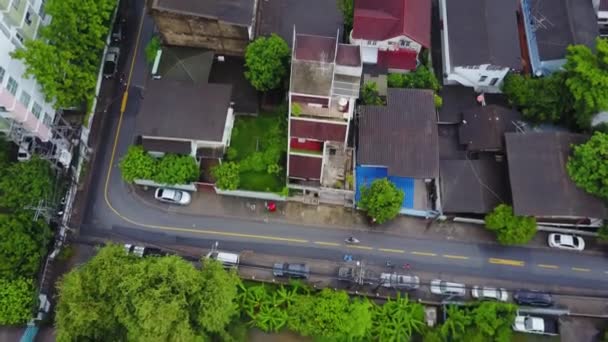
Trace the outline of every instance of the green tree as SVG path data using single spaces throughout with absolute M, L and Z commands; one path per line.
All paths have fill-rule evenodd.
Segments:
M 573 146 L 573 152 L 567 163 L 567 170 L 570 177 L 575 184 L 587 192 L 604 199 L 608 199 L 608 134 L 600 132 L 595 132 L 587 142 L 579 145 Z
M 440 84 L 432 70 L 425 66 L 420 66 L 414 71 L 407 73 L 390 73 L 387 78 L 388 87 L 395 88 L 429 89 L 437 91 L 441 88 Z
M 515 305 L 511 304 L 494 302 L 483 302 L 474 308 L 471 313 L 472 321 L 472 325 L 469 329 L 470 331 L 468 335 L 471 336 L 473 341 L 478 341 L 483 342 L 487 341 L 506 342 L 511 341 L 512 328 L 511 327 L 515 318 L 517 309 Z
M 48 161 L 39 158 L 36 154 L 28 161 L 11 164 L 5 171 L 4 176 L 0 180 L 0 206 L 15 210 L 22 210 L 29 205 L 37 205 L 40 200 L 50 200 L 53 190 L 53 174 Z
M 443 324 L 440 329 L 441 334 L 444 339 L 451 341 L 464 341 L 463 338 L 467 329 L 471 323 L 472 319 L 465 311 L 458 307 L 453 305 L 447 306 L 447 313 L 446 311 L 447 319 Z
M 157 172 L 157 161 L 144 150 L 142 146 L 138 145 L 134 145 L 129 147 L 126 155 L 120 160 L 119 165 L 123 180 L 128 183 L 133 183 L 134 180 L 139 179 L 152 179 Z
M 410 302 L 406 296 L 402 298 L 399 294 L 395 300 L 390 299 L 382 305 L 376 305 L 374 309 L 372 332 L 373 339 L 379 341 L 410 341 L 413 333 L 422 333 L 425 327 L 425 318 L 424 307 L 418 303 Z
M 608 39 L 597 38 L 596 43 L 595 52 L 585 45 L 576 45 L 568 47 L 568 52 L 566 57 L 567 61 L 564 67 L 567 76 L 566 85 L 573 99 L 573 106 L 576 113 L 576 122 L 580 128 L 584 129 L 589 127 L 593 116 L 599 112 L 608 109 L 608 66 Z
M 394 218 L 399 212 L 404 199 L 404 194 L 403 190 L 399 189 L 391 182 L 386 178 L 374 180 L 369 187 L 361 187 L 361 198 L 358 204 L 360 208 L 366 211 L 368 216 L 375 222 L 381 224 Z
M 245 58 L 247 70 L 244 75 L 251 83 L 253 87 L 260 91 L 266 91 L 274 89 L 280 86 L 283 78 L 287 73 L 290 53 L 289 47 L 285 41 L 275 33 L 268 37 L 260 37 L 248 45 L 245 54 Z
M 145 52 L 146 60 L 148 64 L 153 65 L 154 62 L 156 58 L 156 56 L 158 52 L 161 48 L 161 44 L 159 36 L 156 35 L 152 37 L 148 43 L 145 48 Z
M 524 244 L 530 241 L 536 233 L 536 221 L 535 217 L 519 216 L 514 215 L 512 207 L 508 205 L 502 204 L 497 206 L 494 210 L 485 217 L 485 222 L 486 228 L 496 233 L 497 239 L 500 244 L 507 245 Z
M 49 0 L 45 5 L 45 12 L 53 18 L 49 25 L 42 26 L 39 30 L 39 39 L 25 41 L 23 49 L 18 49 L 11 55 L 15 58 L 22 60 L 26 66 L 26 75 L 34 77 L 38 82 L 47 100 L 56 100 L 57 108 L 66 108 L 84 105 L 85 109 L 89 109 L 92 103 L 102 51 L 105 44 L 105 38 L 109 31 L 110 18 L 116 5 L 115 0 Z
M 353 27 L 354 9 L 354 0 L 337 0 L 337 5 L 343 16 L 343 20 L 345 28 L 346 33 L 349 34 Z
M 41 261 L 46 252 L 47 243 L 51 237 L 51 232 L 48 226 L 41 220 L 35 221 L 24 213 L 19 214 L 7 215 L 0 215 L 0 235 L 2 238 L 0 241 L 0 278 L 13 279 L 20 277 L 33 277 L 39 269 Z
M 216 166 L 212 170 L 212 174 L 216 181 L 215 185 L 219 188 L 223 190 L 235 190 L 238 188 L 240 181 L 240 177 L 239 173 L 240 171 L 239 164 L 232 162 L 225 162 L 221 164 Z
M 35 291 L 32 279 L 17 278 L 13 280 L 9 280 L 4 278 L 0 278 L 0 324 L 5 325 L 11 325 L 24 324 L 33 316 L 35 301 Z
M 157 183 L 173 185 L 174 184 L 188 184 L 198 179 L 199 173 L 199 168 L 197 162 L 192 156 L 188 155 L 167 154 L 161 158 L 157 166 L 156 172 L 151 179 Z
M 380 96 L 377 88 L 377 84 L 374 82 L 366 82 L 361 92 L 361 97 L 363 104 L 368 105 L 384 105 L 384 102 Z
M 141 258 L 126 254 L 121 246 L 112 245 L 104 248 L 87 264 L 68 273 L 59 283 L 59 300 L 56 317 L 57 341 L 85 340 L 176 341 L 203 340 L 207 335 L 225 331 L 227 324 L 236 313 L 236 289 L 239 279 L 234 273 L 227 273 L 221 266 L 204 263 L 205 270 L 199 271 L 190 263 L 176 256 Z

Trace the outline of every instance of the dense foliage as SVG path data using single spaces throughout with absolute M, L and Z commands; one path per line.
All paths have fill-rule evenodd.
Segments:
M 394 218 L 399 212 L 404 199 L 404 194 L 403 190 L 399 189 L 391 182 L 386 178 L 374 180 L 369 187 L 365 186 L 361 187 L 361 198 L 358 205 L 361 209 L 366 211 L 368 216 L 376 223 L 381 224 Z
M 440 333 L 443 339 L 456 342 L 485 342 L 489 341 L 502 342 L 506 342 L 511 341 L 512 330 L 511 326 L 516 315 L 516 306 L 512 304 L 493 302 L 484 302 L 477 305 L 459 307 L 450 305 L 447 309 L 447 319 L 440 328 Z
M 24 210 L 26 206 L 38 205 L 39 200 L 50 200 L 53 189 L 53 174 L 48 161 L 39 158 L 35 154 L 29 161 L 13 163 L 3 172 L 3 176 L 0 180 L 0 206 L 13 210 L 19 211 Z
M 519 216 L 514 215 L 512 207 L 504 204 L 500 204 L 490 213 L 486 215 L 485 220 L 486 229 L 487 228 L 495 233 L 500 244 L 507 245 L 525 244 L 531 240 L 536 233 L 536 221 L 535 217 Z
M 408 297 L 403 297 L 398 294 L 395 300 L 390 299 L 382 305 L 375 305 L 373 316 L 372 335 L 376 341 L 410 341 L 414 334 L 422 334 L 426 329 L 424 308 L 421 304 L 409 301 Z
M 49 25 L 40 25 L 38 39 L 25 41 L 23 49 L 18 49 L 11 55 L 15 58 L 22 60 L 26 66 L 26 75 L 35 77 L 48 102 L 56 100 L 56 107 L 61 108 L 79 107 L 83 105 L 88 109 L 92 103 L 101 59 L 106 37 L 109 31 L 110 19 L 117 2 L 113 0 L 48 0 L 45 5 L 45 12 L 53 18 Z
M 238 307 L 236 303 L 238 278 L 233 272 L 225 272 L 218 262 L 205 261 L 200 272 L 190 263 L 174 256 L 141 258 L 126 254 L 122 246 L 110 246 L 101 249 L 97 255 L 85 265 L 70 272 L 59 283 L 59 300 L 56 317 L 57 341 L 85 340 L 176 341 L 203 340 L 211 334 L 223 334 L 228 324 L 237 313 Z
M 342 12 L 345 29 L 346 34 L 349 34 L 353 27 L 354 9 L 354 0 L 337 0 L 338 9 Z
M 425 66 L 419 66 L 416 70 L 408 73 L 390 73 L 387 78 L 388 86 L 394 88 L 403 88 L 426 89 L 437 91 L 441 88 L 440 84 L 432 70 Z
M 224 190 L 237 190 L 240 183 L 240 179 L 239 175 L 240 169 L 239 164 L 234 162 L 224 162 L 212 168 L 212 174 L 216 182 L 215 184 L 217 188 Z
M 31 216 L 22 213 L 20 214 L 16 213 L 11 215 L 0 215 L 0 235 L 2 238 L 0 241 L 0 278 L 11 279 L 15 279 L 21 277 L 34 277 L 39 268 L 41 261 L 46 252 L 48 242 L 51 237 L 51 233 L 47 224 L 43 221 L 34 221 Z
M 604 199 L 608 199 L 608 134 L 600 132 L 595 132 L 591 138 L 585 143 L 573 147 L 573 152 L 567 163 L 567 170 L 570 177 L 576 184 L 579 187 L 592 194 Z
M 248 45 L 245 54 L 245 63 L 248 70 L 245 72 L 245 76 L 251 83 L 254 88 L 260 91 L 266 91 L 274 89 L 280 86 L 283 79 L 287 74 L 290 52 L 289 46 L 282 38 L 273 33 L 270 37 L 260 37 Z
M 161 48 L 161 44 L 159 36 L 155 35 L 151 39 L 148 43 L 145 48 L 145 54 L 147 63 L 151 65 L 153 64 L 156 58 L 156 56 L 158 52 Z
M 32 316 L 35 304 L 35 290 L 31 279 L 19 278 L 11 280 L 0 278 L 0 325 L 12 325 L 23 324 L 29 320 Z
M 368 82 L 364 84 L 364 85 L 361 91 L 361 97 L 363 105 L 384 105 L 384 100 L 380 96 L 377 88 L 377 84 L 374 82 Z
M 170 185 L 177 184 L 188 184 L 198 179 L 199 173 L 198 165 L 196 161 L 192 156 L 186 155 L 166 154 L 162 157 L 157 159 L 148 154 L 140 145 L 129 146 L 127 153 L 121 160 L 119 164 L 123 180 L 129 183 L 133 183 L 135 179 L 150 180 L 160 184 L 166 184 Z

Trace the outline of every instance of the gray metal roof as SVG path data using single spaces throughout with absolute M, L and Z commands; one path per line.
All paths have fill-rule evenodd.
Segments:
M 389 175 L 421 179 L 439 177 L 439 157 L 436 113 L 433 98 L 432 90 L 416 89 L 406 89 L 388 88 L 387 106 L 360 106 L 359 133 L 357 159 L 358 164 L 387 166 Z
M 243 26 L 251 26 L 255 16 L 254 10 L 255 0 L 154 0 L 151 8 L 171 12 L 176 12 L 196 16 L 215 18 L 227 22 Z
M 521 69 L 521 56 L 516 13 L 518 6 L 518 0 L 447 0 L 446 5 L 450 60 L 453 66 L 467 66 L 487 64 L 506 67 L 517 70 Z
M 519 112 L 510 109 L 495 105 L 490 105 L 486 106 L 474 106 L 462 112 L 462 120 L 459 129 L 459 140 L 460 144 L 465 145 L 469 151 L 500 151 L 504 150 L 504 134 L 507 132 L 512 132 L 516 131 L 516 122 L 522 119 Z
M 585 135 L 563 132 L 530 132 L 528 133 L 509 133 L 505 134 L 509 172 L 514 212 L 517 215 L 544 216 L 561 216 L 603 218 L 607 217 L 607 210 L 602 200 L 587 193 L 575 185 L 570 179 L 567 173 L 566 164 L 571 151 L 571 145 L 583 143 L 589 138 Z

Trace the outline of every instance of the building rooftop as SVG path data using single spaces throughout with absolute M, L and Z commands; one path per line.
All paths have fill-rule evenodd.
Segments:
M 352 34 L 354 39 L 377 40 L 384 40 L 404 35 L 410 38 L 425 47 L 430 47 L 431 35 L 431 0 L 386 0 L 382 1 L 372 0 L 357 0 L 355 3 L 353 30 Z
M 206 0 L 202 1 L 184 0 L 153 0 L 151 7 L 154 9 L 177 13 L 203 17 L 214 18 L 223 21 L 243 26 L 251 26 L 255 16 L 254 10 L 255 6 L 255 0 Z
M 444 160 L 440 161 L 441 183 L 441 198 L 443 211 L 450 213 L 471 213 L 484 214 L 493 210 L 498 204 L 511 202 L 510 196 L 506 161 L 498 162 L 493 158 L 473 160 Z
M 234 103 L 234 109 L 235 113 L 253 114 L 258 112 L 259 105 L 258 92 L 245 77 L 244 72 L 245 72 L 244 59 L 240 57 L 224 56 L 224 60 L 220 61 L 216 58 L 214 59 L 209 76 L 209 83 L 229 84 L 233 86 L 232 99 Z
M 532 132 L 528 133 L 505 133 L 508 164 L 514 212 L 517 215 L 525 215 L 545 217 L 552 216 L 586 217 L 591 218 L 608 218 L 606 207 L 602 200 L 589 194 L 577 187 L 567 174 L 566 164 L 571 152 L 571 145 L 583 143 L 589 138 L 585 135 L 562 132 Z
M 521 121 L 521 114 L 514 110 L 495 105 L 479 106 L 479 105 L 463 111 L 461 123 L 459 127 L 459 143 L 466 146 L 467 150 L 472 151 L 490 151 L 488 150 L 500 151 L 504 150 L 504 134 L 507 132 L 515 132 L 517 121 Z
M 538 49 L 541 60 L 553 60 L 564 59 L 569 45 L 582 44 L 591 47 L 595 46 L 595 39 L 599 35 L 599 31 L 596 14 L 593 8 L 592 1 L 578 0 L 530 0 L 530 6 L 531 14 L 535 22 L 532 25 L 536 28 L 535 33 L 537 41 Z
M 450 60 L 452 66 L 468 66 L 488 64 L 519 70 L 522 68 L 521 54 L 516 13 L 519 5 L 519 0 L 467 0 L 451 1 L 447 0 L 446 5 Z
M 198 83 L 162 79 L 150 81 L 147 86 L 144 99 L 137 117 L 137 135 L 165 138 L 173 138 L 195 140 L 222 141 L 227 117 L 227 112 L 230 105 L 232 89 L 230 85 Z
M 439 174 L 439 158 L 436 114 L 432 90 L 388 88 L 387 106 L 360 106 L 359 134 L 357 158 L 357 163 L 363 165 L 388 166 L 388 175 L 395 176 L 417 178 L 421 179 L 430 178 L 437 178 Z

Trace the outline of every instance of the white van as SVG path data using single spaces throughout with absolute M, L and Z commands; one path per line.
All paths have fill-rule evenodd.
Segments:
M 240 258 L 239 254 L 223 252 L 216 251 L 212 251 L 206 255 L 206 258 L 209 258 L 221 262 L 224 267 L 227 268 L 236 268 L 238 267 Z

